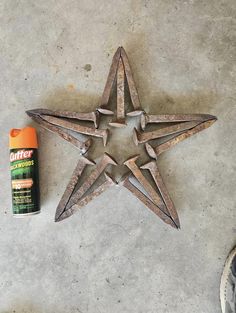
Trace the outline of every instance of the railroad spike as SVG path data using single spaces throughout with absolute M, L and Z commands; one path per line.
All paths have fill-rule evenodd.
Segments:
M 170 197 L 167 190 L 160 173 L 156 163 L 156 161 L 151 161 L 141 166 L 141 169 L 145 169 L 149 170 L 154 181 L 157 187 L 166 206 L 170 216 L 178 228 L 180 228 L 180 223 L 179 219 L 178 214 L 175 207 L 173 202 Z
M 143 130 L 145 129 L 147 124 L 154 123 L 168 123 L 185 122 L 196 121 L 203 122 L 209 120 L 216 119 L 216 117 L 212 115 L 206 114 L 172 114 L 158 115 L 154 115 L 143 113 L 141 116 L 141 121 L 140 119 L 142 131 Z
M 183 122 L 175 125 L 169 126 L 163 128 L 148 132 L 140 132 L 135 128 L 134 127 L 133 135 L 133 139 L 135 144 L 137 145 L 141 143 L 144 143 L 151 140 L 156 139 L 170 135 L 176 133 L 178 133 L 187 129 L 190 129 L 194 127 L 200 123 L 199 121 L 191 121 L 189 122 Z
M 98 128 L 99 122 L 99 112 L 95 111 L 84 113 L 86 112 L 82 112 L 62 111 L 55 111 L 47 109 L 32 109 L 34 110 L 29 110 L 25 112 L 30 116 L 34 115 L 38 115 L 42 117 L 42 115 L 47 115 L 51 116 L 60 117 L 78 120 L 85 121 L 90 121 L 94 123 L 95 128 Z
M 76 204 L 79 199 L 84 195 L 95 182 L 99 177 L 108 165 L 117 165 L 117 163 L 108 153 L 104 153 L 104 154 L 101 160 L 97 163 L 95 168 L 89 176 L 82 184 L 78 190 L 73 194 L 68 203 L 66 210 L 69 209 L 72 205 Z
M 128 85 L 130 94 L 130 96 L 133 107 L 134 110 L 126 114 L 129 116 L 135 116 L 139 115 L 143 112 L 143 108 L 142 110 L 141 106 L 138 94 L 133 77 L 132 71 L 129 62 L 128 57 L 123 47 L 121 47 L 121 56 L 124 66 L 124 68 Z
M 162 153 L 168 150 L 180 142 L 209 127 L 218 119 L 215 118 L 202 123 L 193 128 L 183 132 L 184 133 L 179 134 L 173 138 L 155 147 L 153 147 L 148 143 L 145 144 L 145 147 L 148 154 L 151 158 L 155 158 L 155 159 Z
M 129 168 L 138 181 L 143 187 L 149 195 L 152 200 L 160 209 L 161 210 L 168 215 L 168 212 L 166 206 L 161 198 L 156 191 L 148 181 L 139 168 L 136 163 L 136 161 L 139 157 L 139 155 L 137 155 L 129 159 L 122 164 L 126 165 Z
M 144 194 L 136 187 L 129 181 L 130 175 L 129 176 L 125 175 L 127 176 L 121 179 L 120 184 L 130 191 L 133 195 L 137 198 L 147 207 L 152 211 L 159 217 L 167 224 L 171 225 L 173 228 L 177 228 L 176 224 L 173 221 L 169 216 L 165 213 L 155 204 Z
M 101 104 L 97 109 L 99 112 L 105 115 L 112 115 L 115 113 L 107 108 L 110 97 L 114 83 L 115 83 L 115 78 L 117 73 L 118 65 L 121 53 L 121 47 L 118 47 L 118 48 L 113 57 L 112 62 L 105 86 L 101 100 Z
M 109 132 L 108 129 L 97 129 L 73 123 L 59 118 L 52 116 L 45 115 L 44 114 L 43 119 L 52 124 L 77 132 L 81 134 L 93 136 L 102 138 L 103 140 L 104 146 L 106 146 Z
M 82 198 L 76 203 L 71 206 L 68 210 L 64 211 L 62 215 L 59 217 L 57 221 L 60 221 L 65 219 L 66 218 L 67 218 L 73 214 L 79 209 L 85 206 L 86 205 L 96 197 L 103 193 L 104 192 L 112 186 L 117 184 L 117 183 L 109 174 L 105 172 L 104 175 L 106 179 L 104 183 L 100 184 L 97 188 L 86 196 Z
M 77 138 L 69 134 L 64 130 L 48 122 L 41 118 L 41 116 L 36 114 L 33 114 L 29 111 L 25 112 L 36 122 L 45 129 L 46 129 L 56 134 L 76 147 L 79 148 L 80 152 L 81 155 L 85 154 L 88 150 L 91 145 L 92 141 L 92 139 L 90 138 L 83 142 L 84 141 L 81 141 Z
M 109 123 L 110 126 L 117 127 L 122 127 L 126 126 L 125 117 L 125 96 L 124 92 L 125 82 L 125 75 L 123 63 L 121 57 L 119 60 L 117 75 L 117 113 L 116 120 L 113 121 Z
M 65 190 L 65 191 L 57 207 L 55 217 L 55 221 L 58 221 L 60 216 L 64 211 L 71 196 L 80 177 L 84 170 L 87 165 L 93 165 L 96 163 L 95 162 L 88 159 L 89 158 L 81 157 L 78 162 L 76 167 Z

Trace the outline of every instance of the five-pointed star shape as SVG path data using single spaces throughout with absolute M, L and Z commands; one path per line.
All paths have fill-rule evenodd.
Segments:
M 147 115 L 141 107 L 140 102 L 127 55 L 123 47 L 119 47 L 114 55 L 100 105 L 95 112 L 84 113 L 64 111 L 53 111 L 45 109 L 39 109 L 27 111 L 28 115 L 43 127 L 57 134 L 80 149 L 80 154 L 84 155 L 88 150 L 92 142 L 92 137 L 99 137 L 103 139 L 104 147 L 108 139 L 108 129 L 99 129 L 99 122 L 100 115 L 113 115 L 114 113 L 109 107 L 109 100 L 115 85 L 116 87 L 117 103 L 116 118 L 108 124 L 113 127 L 126 127 L 126 116 L 136 116 L 140 115 L 140 123 L 141 131 L 135 128 L 133 131 L 133 139 L 136 145 L 144 144 L 147 152 L 151 159 L 149 162 L 139 167 L 136 162 L 139 156 L 132 157 L 123 163 L 130 169 L 129 173 L 118 182 L 125 187 L 166 223 L 176 228 L 180 228 L 180 224 L 177 212 L 173 203 L 169 195 L 159 171 L 156 160 L 160 154 L 178 143 L 202 130 L 206 129 L 216 121 L 216 117 L 208 114 L 183 114 L 161 115 Z M 56 210 L 55 221 L 60 221 L 72 215 L 73 213 L 112 186 L 119 184 L 105 171 L 108 165 L 116 166 L 117 164 L 113 157 L 105 153 L 97 164 L 86 156 L 81 156 Z M 125 86 L 127 85 L 133 109 L 130 113 L 125 111 Z M 164 123 L 169 125 L 152 131 L 145 131 L 148 124 L 154 124 L 159 125 Z M 93 166 L 92 171 L 84 181 L 81 181 L 81 176 L 87 165 Z M 84 142 L 79 140 L 72 132 L 86 135 L 90 137 Z M 167 138 L 167 140 L 156 146 L 149 144 L 154 140 L 159 138 Z M 76 122 L 84 120 L 94 123 L 94 127 L 82 125 Z M 96 182 L 102 174 L 104 179 L 98 187 L 94 188 Z M 148 180 L 144 174 L 145 169 L 149 171 L 149 177 L 152 181 Z M 141 186 L 141 190 L 137 187 L 137 183 Z

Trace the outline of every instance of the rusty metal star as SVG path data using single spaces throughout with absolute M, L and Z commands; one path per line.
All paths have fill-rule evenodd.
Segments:
M 64 193 L 56 209 L 55 221 L 61 221 L 68 217 L 112 186 L 117 185 L 123 186 L 127 189 L 166 223 L 175 228 L 181 228 L 177 211 L 164 183 L 157 165 L 157 158 L 160 154 L 193 135 L 209 127 L 218 119 L 214 116 L 206 114 L 182 114 L 152 115 L 148 114 L 142 109 L 127 55 L 123 47 L 119 47 L 114 55 L 100 104 L 96 111 L 86 113 L 63 111 L 53 111 L 46 109 L 36 109 L 25 112 L 41 126 L 68 141 L 79 149 L 81 156 Z M 104 146 L 106 146 L 110 130 L 100 128 L 99 123 L 101 116 L 115 114 L 109 107 L 111 94 L 116 85 L 116 117 L 108 124 L 112 127 L 126 127 L 126 116 L 140 116 L 140 130 L 133 128 L 133 140 L 136 145 L 144 144 L 150 161 L 139 167 L 137 163 L 139 155 L 130 158 L 123 163 L 129 170 L 128 174 L 117 183 L 114 179 L 106 170 L 108 166 L 114 166 L 118 165 L 113 157 L 107 153 L 103 155 L 97 164 L 86 156 L 91 145 L 93 136 L 102 138 Z M 126 88 L 129 92 L 131 103 L 133 108 L 130 112 L 126 112 L 125 93 Z M 82 174 L 87 166 L 92 166 L 92 171 L 85 180 L 80 179 Z M 164 124 L 166 126 L 150 131 L 146 131 L 149 124 L 160 126 Z M 86 141 L 81 141 L 75 134 L 82 134 L 86 136 Z M 156 145 L 152 144 L 159 138 L 167 140 Z M 104 181 L 94 188 L 95 184 L 102 175 Z M 81 125 L 80 121 L 86 121 L 92 125 Z M 150 179 L 146 179 L 145 171 L 149 172 Z M 136 187 L 138 182 L 141 188 Z

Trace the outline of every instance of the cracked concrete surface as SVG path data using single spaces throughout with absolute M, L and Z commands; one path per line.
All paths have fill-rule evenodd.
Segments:
M 2 0 L 0 4 L 0 95 L 1 167 L 0 210 L 0 313 L 51 313 L 55 312 L 110 313 L 126 312 L 133 313 L 179 312 L 184 313 L 220 313 L 219 292 L 220 276 L 226 256 L 236 242 L 236 196 L 235 192 L 236 174 L 236 128 L 235 124 L 236 112 L 235 98 L 236 72 L 236 6 L 234 0 L 144 1 L 134 0 L 122 1 L 65 1 L 24 1 Z M 8 131 L 13 127 L 22 127 L 28 124 L 34 125 L 24 112 L 37 107 L 89 111 L 97 106 L 105 83 L 113 53 L 119 45 L 123 45 L 128 53 L 143 107 L 147 112 L 160 113 L 208 113 L 218 116 L 218 121 L 212 127 L 187 140 L 158 158 L 159 167 L 179 213 L 182 227 L 181 231 L 176 231 L 165 225 L 126 190 L 113 188 L 92 202 L 71 218 L 61 223 L 53 223 L 55 209 L 76 163 L 78 152 L 70 145 L 37 126 L 40 143 L 40 173 L 42 212 L 37 216 L 20 220 L 12 218 L 9 172 Z

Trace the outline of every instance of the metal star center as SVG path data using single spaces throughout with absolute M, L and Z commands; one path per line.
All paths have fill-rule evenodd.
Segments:
M 55 133 L 75 146 L 79 148 L 81 156 L 64 193 L 56 209 L 55 221 L 60 221 L 70 216 L 112 186 L 117 185 L 124 186 L 146 206 L 162 219 L 166 223 L 175 228 L 180 228 L 180 223 L 176 209 L 169 195 L 159 171 L 156 159 L 163 152 L 191 136 L 209 127 L 216 121 L 216 117 L 208 114 L 183 114 L 161 115 L 148 115 L 142 109 L 127 55 L 123 47 L 119 47 L 114 55 L 100 104 L 95 112 L 86 113 L 63 111 L 53 111 L 45 109 L 38 109 L 27 111 L 28 115 L 41 126 Z M 123 164 L 129 169 L 129 173 L 118 182 L 106 171 L 108 166 L 116 166 L 118 162 L 106 152 L 101 158 L 97 164 L 86 156 L 92 143 L 92 137 L 100 137 L 105 147 L 109 136 L 109 129 L 99 129 L 99 119 L 104 115 L 114 115 L 113 111 L 109 108 L 111 93 L 116 86 L 116 117 L 108 124 L 112 127 L 126 127 L 126 116 L 140 116 L 140 130 L 133 128 L 133 140 L 136 145 L 144 144 L 151 161 L 141 166 L 136 165 L 139 155 L 127 159 Z M 130 112 L 126 112 L 125 93 L 127 88 L 133 108 Z M 87 166 L 92 166 L 91 173 L 83 180 L 82 174 Z M 158 125 L 157 129 L 150 131 L 146 131 L 148 124 Z M 154 146 L 152 141 L 160 138 L 165 139 L 161 143 Z M 82 134 L 87 137 L 86 141 L 81 141 L 76 134 Z M 93 122 L 93 126 L 81 125 L 81 121 Z M 95 183 L 103 175 L 103 181 L 95 188 Z M 144 175 L 144 171 L 149 171 L 149 179 Z M 166 125 L 160 128 L 162 124 Z

